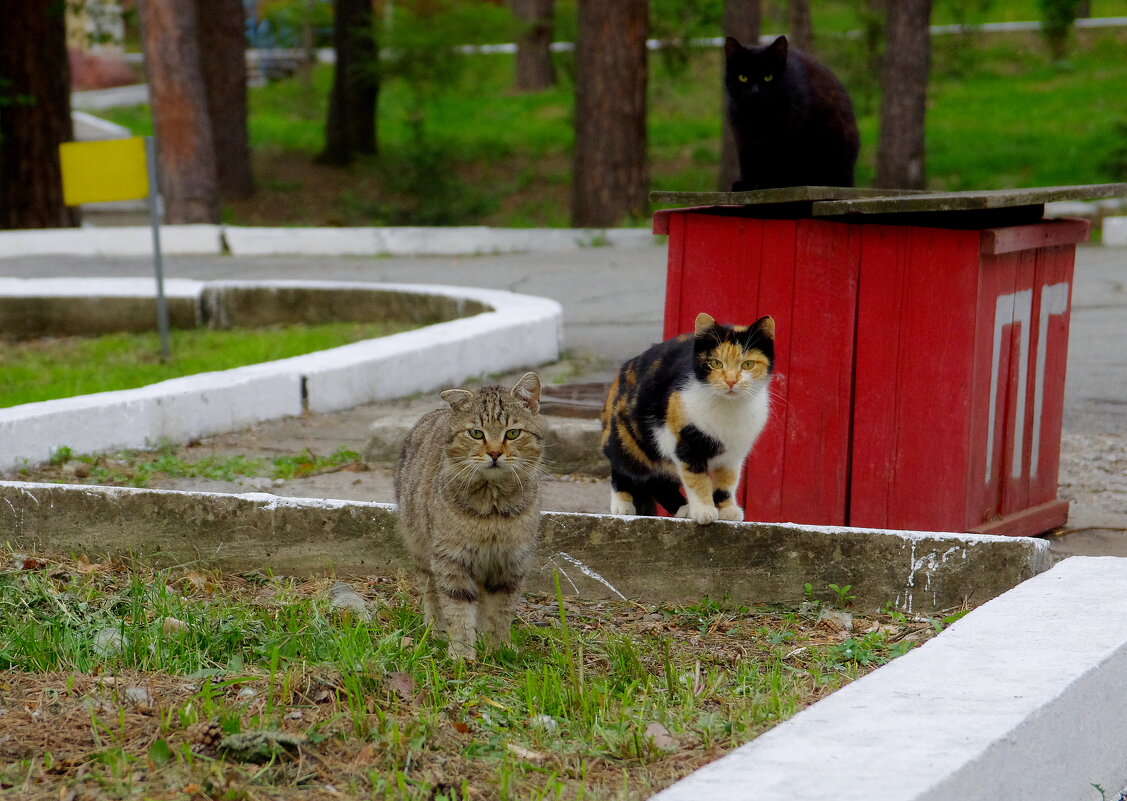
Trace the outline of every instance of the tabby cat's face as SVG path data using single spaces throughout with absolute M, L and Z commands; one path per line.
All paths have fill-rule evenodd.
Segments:
M 774 344 L 774 324 L 771 317 L 763 317 L 750 326 L 728 326 L 698 319 L 698 327 L 694 340 L 694 371 L 698 380 L 720 396 L 734 398 L 757 394 L 765 389 L 773 372 Z
M 464 394 L 453 398 L 444 395 L 451 404 L 450 433 L 446 453 L 459 474 L 492 480 L 516 474 L 530 476 L 537 470 L 543 451 L 543 427 L 534 403 L 530 406 L 528 399 L 499 387 L 486 387 L 473 394 L 464 390 L 450 390 Z M 539 384 L 537 378 L 536 399 L 539 395 Z
M 773 44 L 763 47 L 743 47 L 736 39 L 727 38 L 725 47 L 726 57 L 725 81 L 728 92 L 734 101 L 745 107 L 761 107 L 778 106 L 786 102 L 786 77 L 787 45 L 785 37 L 780 37 Z

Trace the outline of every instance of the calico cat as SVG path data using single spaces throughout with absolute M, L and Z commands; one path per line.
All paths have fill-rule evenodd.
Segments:
M 399 528 L 420 580 L 426 621 L 449 636 L 449 654 L 456 658 L 474 660 L 476 635 L 482 634 L 494 644 L 509 642 L 514 606 L 531 557 L 540 522 L 540 469 L 545 433 L 539 410 L 541 382 L 537 374 L 529 371 L 508 391 L 497 385 L 474 391 L 447 388 L 440 396 L 450 406 L 425 414 L 408 434 L 395 469 L 395 494 L 399 509 Z
M 853 186 L 855 164 L 859 149 L 859 136 L 851 101 L 844 87 L 828 68 L 804 53 L 788 47 L 787 38 L 781 35 L 771 45 L 745 47 L 729 36 L 725 42 L 725 80 L 729 114 L 739 159 L 740 177 L 732 186 L 732 191 L 794 186 Z
M 773 369 L 775 324 L 772 317 L 764 316 L 750 326 L 721 325 L 705 312 L 696 316 L 695 331 L 659 343 L 624 364 L 611 384 L 602 413 L 604 452 L 611 464 L 611 513 L 617 515 L 656 514 L 655 503 L 677 517 L 689 517 L 701 525 L 720 520 L 743 520 L 743 511 L 733 499 L 744 461 L 769 417 L 768 388 Z

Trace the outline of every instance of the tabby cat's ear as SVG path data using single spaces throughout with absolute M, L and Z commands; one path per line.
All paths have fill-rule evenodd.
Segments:
M 522 402 L 533 412 L 537 412 L 539 408 L 541 389 L 541 380 L 536 372 L 527 372 L 519 379 L 510 392 L 511 396 Z
M 440 392 L 440 397 L 450 405 L 455 410 L 472 399 L 474 394 L 471 391 L 463 389 L 447 389 Z
M 701 312 L 695 319 L 694 328 L 695 335 L 699 336 L 716 325 L 715 319 L 705 312 Z
M 771 316 L 765 316 L 756 321 L 755 325 L 765 336 L 773 341 L 775 338 L 775 322 Z
M 739 41 L 732 37 L 726 37 L 724 46 L 726 57 L 730 57 L 739 52 L 745 49 Z

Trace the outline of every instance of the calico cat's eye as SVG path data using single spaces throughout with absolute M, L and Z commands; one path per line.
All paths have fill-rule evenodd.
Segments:
M 521 433 L 522 433 L 520 429 L 510 429 L 505 432 L 505 440 L 513 440 L 519 437 Z
M 751 360 L 743 361 L 742 369 L 747 370 L 751 370 L 755 367 L 755 362 Z
M 472 439 L 480 440 L 485 436 L 483 431 L 479 429 L 471 429 L 467 432 Z
M 721 360 L 713 358 L 708 360 L 706 364 L 708 368 L 713 369 L 719 369 L 723 367 L 723 364 Z
M 737 76 L 739 83 L 744 83 L 748 82 L 748 77 L 745 75 L 740 74 Z
M 764 83 L 773 81 L 774 75 L 772 74 L 766 74 L 763 78 Z

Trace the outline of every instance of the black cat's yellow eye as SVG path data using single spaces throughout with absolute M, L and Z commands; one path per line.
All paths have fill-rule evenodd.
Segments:
M 748 77 L 744 75 L 741 74 L 737 76 L 739 82 L 744 83 L 748 82 Z
M 483 439 L 485 435 L 483 431 L 479 429 L 472 429 L 467 432 L 471 438 L 478 440 Z
M 521 429 L 510 429 L 505 432 L 505 440 L 513 440 L 519 437 L 521 433 Z
M 711 369 L 720 369 L 723 365 L 722 361 L 714 358 L 715 359 L 709 359 L 706 364 Z
M 763 78 L 764 83 L 765 82 L 770 82 L 773 80 L 774 76 L 773 74 L 766 74 Z

